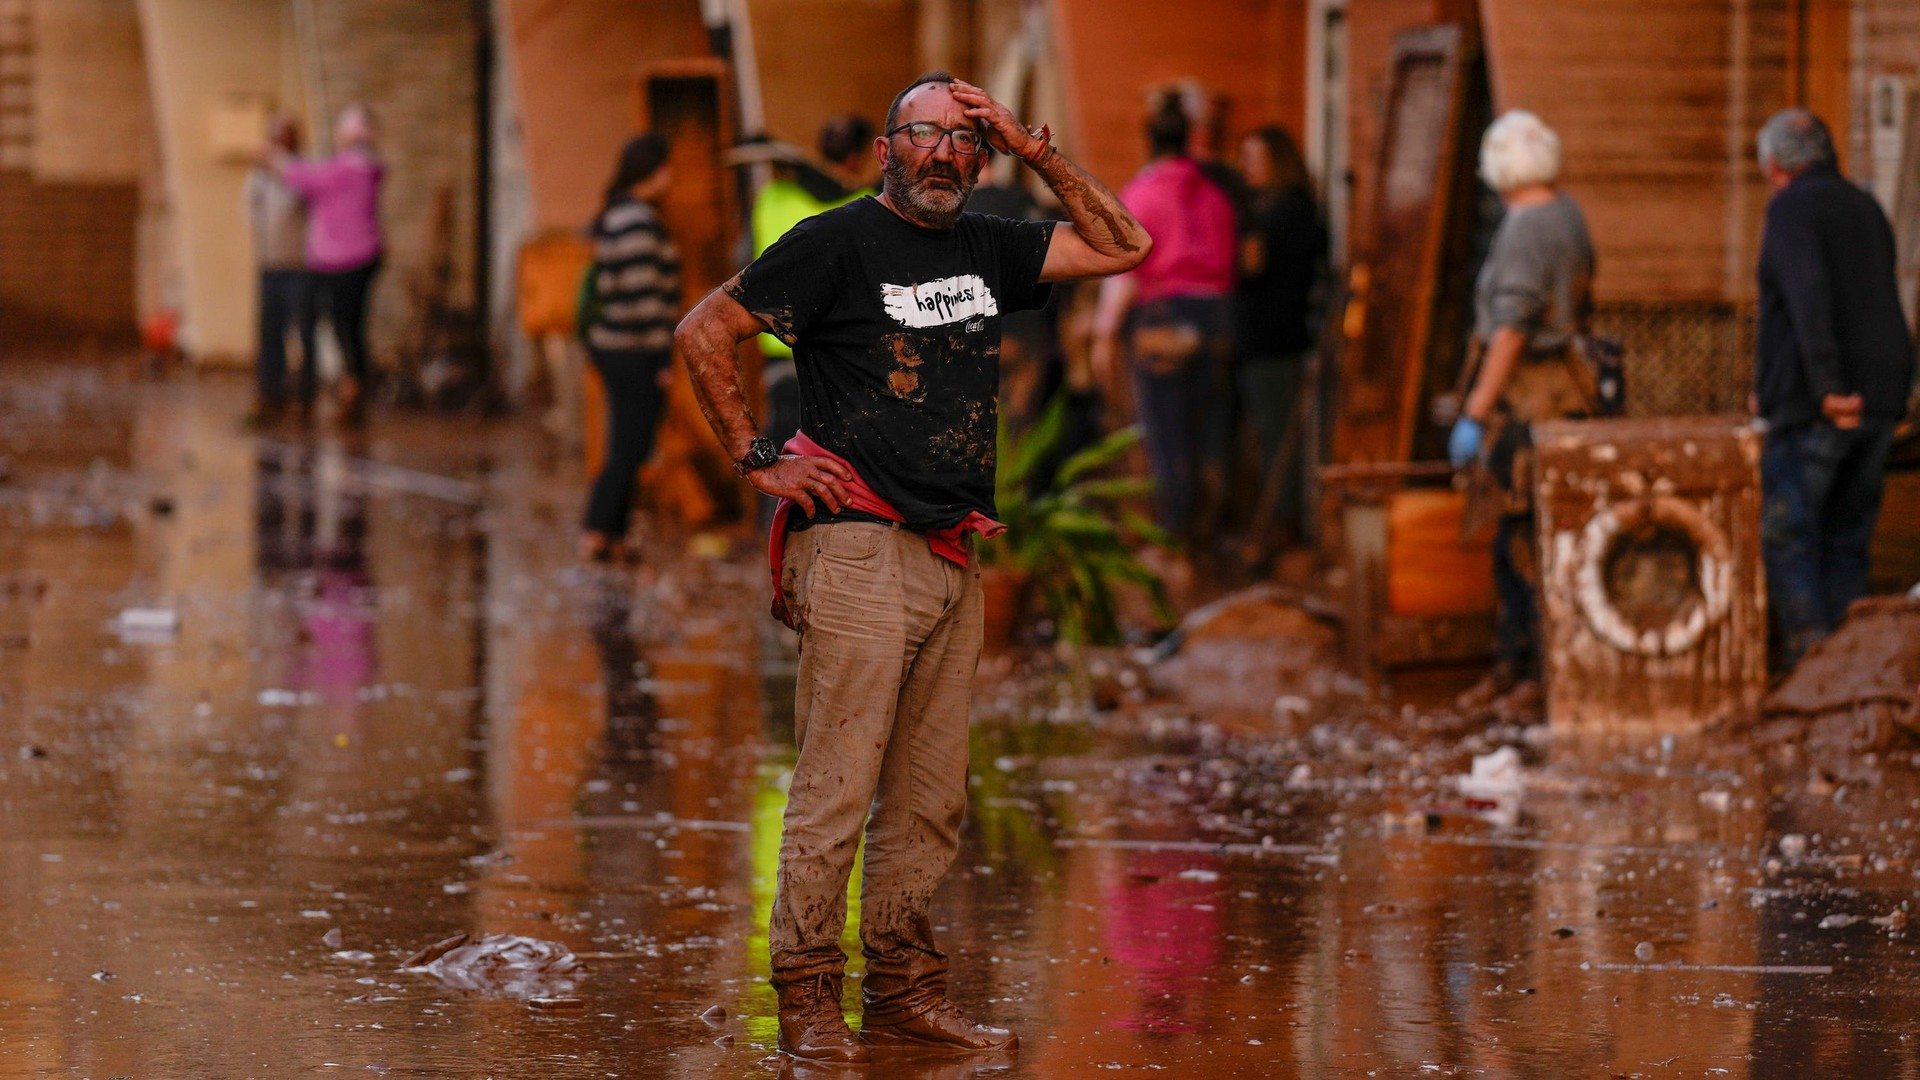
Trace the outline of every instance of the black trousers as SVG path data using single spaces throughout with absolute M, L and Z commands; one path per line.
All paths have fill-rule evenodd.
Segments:
M 364 387 L 370 367 L 366 328 L 371 287 L 383 263 L 377 258 L 364 266 L 340 272 L 317 272 L 312 275 L 316 308 L 328 318 L 342 353 L 348 374 Z
M 299 384 L 300 401 L 311 403 L 315 395 L 317 364 L 315 344 L 315 313 L 312 297 L 311 275 L 302 268 L 262 269 L 260 281 L 259 339 L 257 365 L 259 399 L 263 406 L 277 406 L 285 401 L 287 364 L 286 336 L 290 327 L 298 330 L 303 360 Z
M 659 376 L 671 362 L 670 351 L 614 351 L 590 349 L 590 358 L 605 386 L 608 409 L 608 440 L 604 463 L 592 486 L 584 518 L 583 527 L 618 540 L 627 531 L 638 470 L 652 452 L 665 399 Z
M 1493 544 L 1493 573 L 1496 590 L 1496 648 L 1498 661 L 1517 679 L 1538 679 L 1542 673 L 1539 618 L 1535 584 L 1529 571 L 1534 561 L 1535 525 L 1531 514 L 1507 514 L 1500 517 Z

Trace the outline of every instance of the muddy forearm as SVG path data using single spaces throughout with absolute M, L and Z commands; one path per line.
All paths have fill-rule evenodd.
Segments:
M 711 308 L 712 295 L 688 314 L 675 333 L 675 341 L 690 375 L 690 382 L 702 412 L 727 454 L 736 460 L 746 454 L 753 439 L 761 435 L 741 383 L 736 348 L 740 339 L 719 314 Z
M 1463 405 L 1463 413 L 1471 419 L 1484 422 L 1498 402 L 1525 347 L 1526 335 L 1511 327 L 1498 328 L 1487 346 L 1477 378 Z
M 1074 229 L 1091 248 L 1114 259 L 1134 260 L 1150 243 L 1145 229 L 1132 215 L 1117 196 L 1090 174 L 1072 162 L 1049 144 L 1039 158 L 1028 163 L 1045 181 L 1067 211 Z

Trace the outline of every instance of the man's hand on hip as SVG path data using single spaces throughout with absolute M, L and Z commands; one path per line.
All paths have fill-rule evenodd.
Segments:
M 1821 408 L 1827 419 L 1837 428 L 1843 430 L 1857 429 L 1862 423 L 1863 401 L 1859 394 L 1840 395 L 1836 394 L 1827 394 L 1822 401 Z
M 836 462 L 821 458 L 786 455 L 773 465 L 748 472 L 745 477 L 758 490 L 773 497 L 789 499 L 800 506 L 809 518 L 816 516 L 819 506 L 836 513 L 850 503 L 850 496 L 845 485 L 855 479 L 850 469 Z

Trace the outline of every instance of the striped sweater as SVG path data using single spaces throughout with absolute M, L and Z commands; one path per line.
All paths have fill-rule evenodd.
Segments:
M 652 204 L 626 196 L 609 204 L 596 221 L 592 230 L 598 312 L 586 336 L 589 346 L 604 351 L 671 351 L 680 297 L 680 263 L 677 249 L 666 233 Z

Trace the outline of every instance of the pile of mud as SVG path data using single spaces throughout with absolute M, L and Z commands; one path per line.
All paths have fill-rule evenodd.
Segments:
M 1883 597 L 1864 600 L 1854 605 L 1845 623 L 1834 634 L 1810 651 L 1790 675 L 1765 699 L 1755 734 L 1761 744 L 1803 744 L 1818 767 L 1843 774 L 1862 757 L 1920 745 L 1920 597 Z
M 1192 612 L 1171 635 L 1154 650 L 1147 678 L 1155 693 L 1178 700 L 1198 712 L 1211 715 L 1273 715 L 1294 708 L 1303 712 L 1308 701 L 1324 698 L 1342 688 L 1334 683 L 1339 671 L 1339 633 L 1329 619 L 1300 605 L 1289 591 L 1273 586 L 1258 586 L 1228 596 Z

